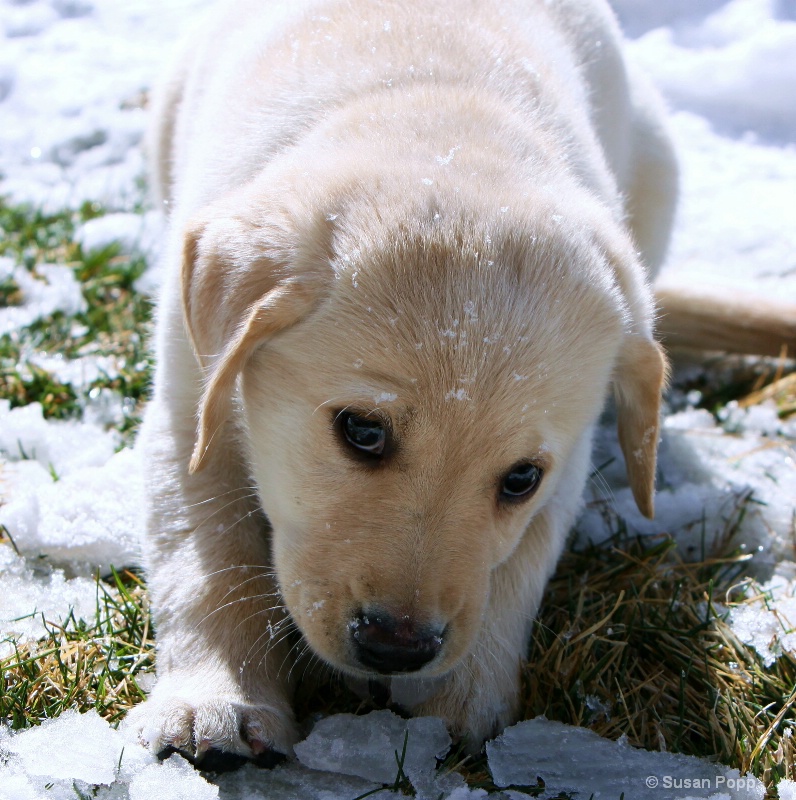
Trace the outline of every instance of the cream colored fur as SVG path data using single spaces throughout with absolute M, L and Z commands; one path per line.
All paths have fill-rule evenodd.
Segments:
M 449 0 L 442 2 L 347 0 L 280 4 L 243 0 L 223 5 L 191 38 L 155 106 L 154 152 L 158 189 L 171 214 L 165 285 L 158 307 L 155 386 L 140 440 L 147 459 L 149 580 L 158 639 L 158 684 L 131 719 L 155 752 L 174 746 L 199 759 L 211 747 L 253 757 L 269 749 L 289 753 L 297 735 L 291 704 L 296 659 L 304 648 L 345 675 L 369 678 L 352 654 L 348 623 L 358 608 L 380 606 L 416 621 L 447 625 L 442 652 L 410 680 L 420 691 L 406 700 L 415 714 L 438 714 L 474 748 L 516 718 L 521 664 L 534 614 L 578 511 L 589 470 L 592 430 L 612 387 L 630 481 L 641 512 L 652 516 L 659 402 L 667 367 L 653 336 L 653 304 L 649 283 L 666 249 L 676 192 L 676 168 L 655 95 L 624 61 L 616 21 L 601 0 Z M 397 444 L 395 454 L 375 467 L 355 462 L 334 427 L 334 416 L 348 407 L 389 420 Z M 498 498 L 502 475 L 523 459 L 545 468 L 542 485 L 527 502 L 509 505 Z

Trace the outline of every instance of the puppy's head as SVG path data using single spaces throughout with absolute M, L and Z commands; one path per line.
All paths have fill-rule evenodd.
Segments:
M 484 619 L 493 572 L 515 551 L 524 536 L 538 537 L 538 560 L 527 564 L 542 585 L 564 541 L 556 524 L 536 524 L 557 505 L 578 506 L 585 466 L 573 470 L 613 381 L 618 404 L 620 437 L 640 510 L 651 515 L 660 389 L 666 367 L 650 336 L 650 299 L 629 242 L 606 214 L 584 202 L 572 218 L 547 196 L 523 197 L 508 207 L 483 199 L 442 203 L 429 194 L 420 203 L 398 198 L 386 209 L 360 192 L 275 213 L 275 202 L 249 199 L 239 210 L 202 221 L 188 235 L 184 281 L 187 324 L 207 374 L 192 469 L 199 469 L 213 456 L 214 434 L 227 418 L 239 375 L 249 461 L 273 532 L 273 556 L 284 601 L 307 640 L 323 659 L 348 672 L 442 674 L 470 649 Z

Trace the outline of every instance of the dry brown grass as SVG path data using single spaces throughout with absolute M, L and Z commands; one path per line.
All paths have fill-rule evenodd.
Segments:
M 757 388 L 738 401 L 740 407 L 747 408 L 768 401 L 774 401 L 781 417 L 786 417 L 796 412 L 796 372 L 784 375 L 780 372 L 772 381 Z
M 647 549 L 639 542 L 566 554 L 551 585 L 535 631 L 526 672 L 526 717 L 544 714 L 552 719 L 589 727 L 612 740 L 627 735 L 630 744 L 652 750 L 668 750 L 715 759 L 761 778 L 769 787 L 783 777 L 796 778 L 796 749 L 791 733 L 796 717 L 796 659 L 787 653 L 767 669 L 755 651 L 741 642 L 727 622 L 728 610 L 734 602 L 752 602 L 748 584 L 733 585 L 742 559 L 732 558 L 688 564 L 675 559 L 672 543 L 666 539 Z

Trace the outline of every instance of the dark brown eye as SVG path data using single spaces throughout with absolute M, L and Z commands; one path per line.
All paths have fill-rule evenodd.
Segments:
M 387 431 L 383 423 L 379 420 L 366 417 L 345 411 L 339 418 L 341 431 L 344 438 L 349 445 L 362 454 L 377 457 L 383 455 L 387 441 Z
M 543 469 L 530 462 L 523 462 L 516 465 L 507 473 L 503 479 L 500 491 L 500 496 L 502 500 L 513 502 L 521 501 L 530 497 L 538 487 L 543 477 Z

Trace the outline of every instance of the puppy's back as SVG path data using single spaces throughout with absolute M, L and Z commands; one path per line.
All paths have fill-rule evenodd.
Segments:
M 610 176 L 626 172 L 627 148 L 624 138 L 630 109 L 616 23 L 606 3 L 566 2 L 552 5 L 539 1 L 458 0 L 440 5 L 422 2 L 332 3 L 309 0 L 292 3 L 264 3 L 257 0 L 236 0 L 222 4 L 202 24 L 203 31 L 183 53 L 156 111 L 154 142 L 161 196 L 183 205 L 199 206 L 252 179 L 254 172 L 293 144 L 335 110 L 368 95 L 391 92 L 394 96 L 427 86 L 460 86 L 464 91 L 482 89 L 514 107 L 532 129 L 547 129 L 568 153 L 573 165 L 603 195 L 616 193 Z

